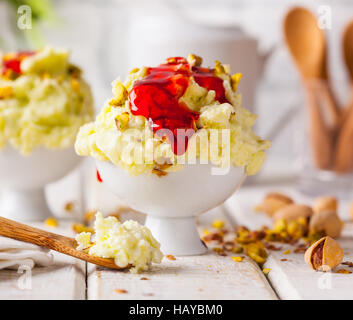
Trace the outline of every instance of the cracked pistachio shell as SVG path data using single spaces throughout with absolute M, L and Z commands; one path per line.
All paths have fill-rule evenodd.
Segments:
M 320 239 L 309 247 L 305 253 L 304 258 L 305 262 L 313 269 L 315 269 L 312 263 L 312 256 L 316 247 L 323 242 L 324 242 L 322 250 L 322 261 L 320 269 L 325 272 L 333 269 L 341 263 L 343 258 L 343 250 L 337 241 L 327 236 Z
M 324 196 L 326 197 L 321 197 L 317 198 L 313 207 L 313 210 L 315 213 L 327 211 L 332 211 L 337 212 L 338 206 L 338 202 L 336 198 L 332 196 Z
M 308 218 L 312 216 L 313 212 L 312 208 L 306 205 L 294 204 L 290 204 L 278 210 L 273 216 L 273 220 L 276 221 L 282 219 L 286 221 L 287 223 L 289 222 L 298 220 L 300 218 Z
M 340 236 L 342 230 L 343 224 L 338 215 L 335 211 L 326 211 L 322 212 L 318 212 L 313 215 L 310 220 L 309 227 L 310 232 L 313 233 L 323 232 L 328 236 L 332 238 L 336 238 Z

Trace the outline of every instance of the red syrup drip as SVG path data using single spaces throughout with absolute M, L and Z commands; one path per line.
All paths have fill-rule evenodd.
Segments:
M 24 58 L 32 55 L 36 53 L 35 52 L 29 51 L 23 51 L 17 53 L 14 58 L 10 59 L 4 59 L 4 57 L 2 61 L 3 67 L 2 74 L 4 75 L 9 70 L 10 70 L 18 74 L 20 74 L 22 73 L 21 68 L 21 63 Z
M 216 94 L 215 96 L 215 100 L 219 101 L 220 103 L 224 103 L 228 102 L 225 95 L 225 90 L 223 84 L 223 79 L 220 78 L 213 75 L 213 70 L 206 68 L 197 67 L 193 67 L 193 76 L 198 85 L 207 89 L 208 90 L 214 90 Z
M 103 181 L 100 175 L 98 170 L 96 170 L 96 177 L 98 181 L 98 182 L 102 183 Z
M 194 77 L 195 81 L 201 86 L 209 90 L 214 90 L 216 93 L 216 99 L 221 103 L 228 102 L 225 96 L 225 92 L 222 79 L 214 76 L 214 70 L 212 69 L 197 67 L 191 67 L 185 58 L 179 57 L 167 59 L 167 63 L 154 67 L 148 68 L 146 77 L 136 82 L 133 87 L 129 95 L 131 112 L 136 116 L 143 116 L 148 119 L 152 130 L 161 136 L 165 136 L 172 145 L 174 154 L 181 155 L 185 153 L 189 140 L 194 133 L 196 127 L 195 123 L 199 117 L 199 113 L 191 110 L 184 104 L 178 102 L 179 98 L 183 96 L 190 82 L 190 77 Z M 177 129 L 184 129 L 178 133 Z M 169 129 L 164 131 L 163 129 Z

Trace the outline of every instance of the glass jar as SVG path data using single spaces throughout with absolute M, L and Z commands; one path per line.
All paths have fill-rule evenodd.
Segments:
M 352 166 L 343 170 L 338 163 L 337 155 L 339 148 L 338 142 L 342 133 L 342 129 L 347 116 L 345 112 L 341 109 L 335 119 L 334 110 L 337 106 L 330 88 L 328 84 L 324 81 L 313 81 L 306 84 L 305 90 L 306 98 L 306 105 L 300 108 L 300 114 L 298 119 L 297 142 L 296 150 L 297 152 L 297 164 L 299 167 L 298 186 L 299 190 L 306 194 L 314 196 L 331 194 L 343 198 L 352 198 L 353 192 L 353 157 L 352 160 Z M 347 141 L 343 148 L 353 148 L 353 142 Z M 351 157 L 348 152 L 345 156 Z

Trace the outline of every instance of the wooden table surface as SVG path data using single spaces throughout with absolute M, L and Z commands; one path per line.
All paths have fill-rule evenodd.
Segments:
M 312 271 L 304 262 L 303 254 L 282 254 L 288 248 L 284 246 L 282 251 L 271 251 L 268 260 L 263 267 L 272 269 L 267 276 L 252 260 L 246 258 L 241 262 L 234 262 L 230 256 L 222 257 L 211 251 L 206 255 L 186 257 L 178 257 L 174 260 L 164 259 L 161 265 L 154 265 L 151 271 L 140 274 L 103 269 L 55 252 L 55 265 L 48 267 L 35 267 L 31 273 L 31 288 L 20 288 L 26 274 L 8 270 L 0 270 L 0 299 L 353 299 L 353 274 L 324 273 Z M 209 226 L 214 219 L 224 219 L 229 227 L 238 224 L 254 228 L 271 223 L 267 217 L 253 211 L 254 205 L 259 202 L 268 190 L 283 190 L 299 201 L 309 203 L 312 199 L 304 198 L 293 190 L 290 185 L 262 186 L 249 185 L 244 187 L 221 207 L 215 209 L 199 217 L 200 230 Z M 338 240 L 345 251 L 344 261 L 353 261 L 353 223 L 346 222 L 343 236 Z M 71 223 L 61 222 L 54 232 L 71 234 Z M 281 261 L 284 257 L 288 261 Z

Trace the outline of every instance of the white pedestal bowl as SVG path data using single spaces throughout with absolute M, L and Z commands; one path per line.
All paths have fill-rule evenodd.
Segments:
M 127 172 L 109 162 L 96 161 L 97 168 L 103 181 L 112 192 L 134 209 L 147 214 L 146 225 L 161 244 L 161 249 L 165 254 L 180 255 L 193 255 L 205 253 L 207 249 L 201 241 L 196 228 L 195 217 L 200 214 L 221 204 L 239 188 L 246 176 L 243 168 L 231 168 L 226 175 L 211 175 L 212 164 L 205 164 L 185 165 L 181 171 L 169 173 L 165 176 L 159 177 L 153 174 L 143 174 L 132 178 Z
M 75 153 L 73 147 L 60 150 L 50 150 L 43 148 L 39 148 L 28 156 L 22 156 L 18 151 L 11 147 L 7 146 L 0 153 L 0 182 L 2 190 L 0 196 L 0 216 L 20 221 L 41 221 L 50 216 L 51 214 L 45 198 L 44 187 L 47 184 L 59 179 L 75 168 L 81 160 Z

